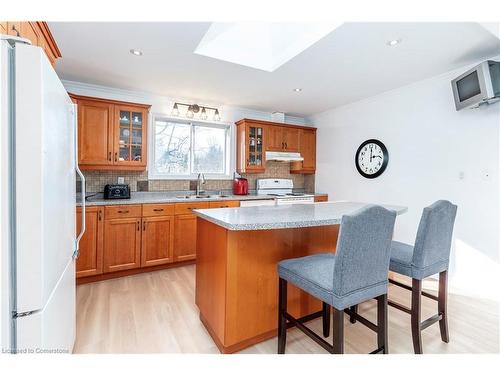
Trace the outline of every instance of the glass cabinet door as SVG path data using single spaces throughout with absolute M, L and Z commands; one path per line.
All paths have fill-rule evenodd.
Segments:
M 263 148 L 263 143 L 264 131 L 263 127 L 249 126 L 248 129 L 248 156 L 247 167 L 250 169 L 260 169 L 264 167 Z
M 143 164 L 144 158 L 144 153 L 145 131 L 146 126 L 145 121 L 145 112 L 137 109 L 125 107 L 119 107 L 116 111 L 119 118 L 118 121 L 118 151 L 115 150 L 115 163 L 130 165 L 138 165 Z

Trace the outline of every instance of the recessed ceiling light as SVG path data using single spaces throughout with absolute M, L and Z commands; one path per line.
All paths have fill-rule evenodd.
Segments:
M 395 46 L 401 43 L 401 39 L 395 39 L 393 40 L 388 41 L 385 43 L 389 46 Z
M 302 88 L 294 88 L 293 91 L 296 92 L 301 92 L 302 90 Z
M 130 53 L 137 56 L 142 56 L 143 54 L 143 52 L 139 50 L 135 49 L 130 49 Z

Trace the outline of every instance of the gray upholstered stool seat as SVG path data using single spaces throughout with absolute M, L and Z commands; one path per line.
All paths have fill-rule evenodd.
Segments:
M 391 248 L 390 271 L 396 272 L 403 275 L 420 280 L 432 275 L 448 269 L 449 259 L 437 260 L 431 264 L 428 264 L 422 267 L 417 266 L 413 261 L 414 247 L 408 244 L 396 241 L 392 241 Z
M 340 296 L 334 293 L 333 288 L 334 283 L 333 272 L 336 258 L 334 253 L 324 253 L 315 255 L 281 261 L 278 266 L 278 273 L 280 278 L 292 283 L 296 286 L 340 311 L 351 306 L 386 293 L 388 284 L 387 279 L 368 287 L 362 287 L 352 291 L 345 295 Z
M 333 299 L 333 271 L 335 260 L 335 255 L 331 253 L 324 253 L 315 255 L 281 261 L 278 266 L 279 277 L 288 281 L 317 298 L 330 304 Z

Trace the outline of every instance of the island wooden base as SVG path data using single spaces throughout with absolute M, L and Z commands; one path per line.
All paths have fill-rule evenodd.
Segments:
M 335 252 L 339 226 L 338 225 L 304 228 L 250 231 L 231 231 L 198 217 L 197 232 L 196 302 L 200 310 L 200 318 L 222 353 L 233 353 L 277 335 L 277 310 L 278 286 L 277 263 L 282 260 L 324 252 Z M 288 299 L 288 308 L 290 313 L 297 317 L 305 316 L 321 309 L 321 302 L 289 284 Z

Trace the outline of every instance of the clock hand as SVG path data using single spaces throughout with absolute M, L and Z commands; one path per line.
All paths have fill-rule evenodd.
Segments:
M 372 160 L 372 149 L 370 149 L 370 164 Z

